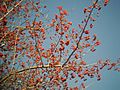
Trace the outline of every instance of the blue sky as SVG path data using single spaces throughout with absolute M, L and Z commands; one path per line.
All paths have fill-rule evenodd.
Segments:
M 119 11 L 120 5 L 120 0 L 110 0 L 110 3 L 105 7 L 101 10 L 100 17 L 98 17 L 96 23 L 95 21 L 95 25 L 93 29 L 93 32 L 95 32 L 102 43 L 101 46 L 97 47 L 97 49 L 95 53 L 91 53 L 89 54 L 87 59 L 88 59 L 90 63 L 92 63 L 99 59 L 103 59 L 104 60 L 108 58 L 112 60 L 113 61 L 117 60 L 120 56 L 120 43 L 119 39 L 120 33 L 120 17 L 119 19 L 120 13 L 120 9 Z M 56 8 L 58 6 L 63 6 L 64 9 L 68 10 L 69 14 L 68 19 L 70 21 L 72 21 L 74 26 L 81 22 L 84 17 L 83 11 L 82 11 L 84 7 L 86 7 L 90 5 L 90 2 L 93 0 L 46 0 L 45 4 L 47 5 L 50 11 L 50 15 L 53 16 L 54 16 L 55 13 L 58 12 Z M 119 90 L 120 88 L 120 73 L 113 71 L 107 71 L 107 69 L 101 72 L 102 74 L 102 80 L 98 82 L 97 82 L 96 78 L 95 80 L 92 80 L 92 82 L 96 82 L 91 86 L 86 89 L 88 90 Z M 90 81 L 88 84 L 91 83 Z

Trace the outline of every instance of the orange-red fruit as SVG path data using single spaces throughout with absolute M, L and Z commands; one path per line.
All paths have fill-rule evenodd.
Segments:
M 41 28 L 41 32 L 44 33 L 45 33 L 45 29 L 43 28 Z
M 86 41 L 90 39 L 90 36 L 86 36 L 84 37 Z
M 83 60 L 81 60 L 80 64 L 82 65 L 86 65 L 86 62 Z
M 93 26 L 93 24 L 90 24 L 90 28 L 94 27 Z
M 72 25 L 72 22 L 68 22 L 69 25 Z
M 60 10 L 62 10 L 62 6 L 60 6 L 56 7 Z
M 77 54 L 75 54 L 75 58 L 78 59 L 79 55 Z
M 86 48 L 90 46 L 90 44 L 88 43 L 84 46 L 86 46 Z
M 95 42 L 95 46 L 97 46 L 101 44 L 99 40 Z
M 90 33 L 89 30 L 85 30 L 84 32 L 85 34 L 89 34 Z
M 65 37 L 68 38 L 68 34 L 66 34 Z
M 68 39 L 65 43 L 66 45 L 67 46 L 68 46 L 70 42 Z
M 60 40 L 60 43 L 63 44 L 64 44 L 64 40 Z
M 34 46 L 30 46 L 30 51 L 34 50 Z
M 61 78 L 62 82 L 66 81 L 66 78 L 62 78 L 64 77 Z
M 62 46 L 58 49 L 61 51 L 65 49 L 64 46 Z
M 67 10 L 63 10 L 64 15 L 68 15 L 68 11 Z
M 79 73 L 78 76 L 79 77 L 82 79 L 84 78 L 84 75 Z
M 2 55 L 4 54 L 0 52 L 0 57 L 4 56 Z
M 104 0 L 104 6 L 106 6 L 108 4 L 109 0 Z
M 83 83 L 81 83 L 82 88 L 85 88 L 85 84 Z

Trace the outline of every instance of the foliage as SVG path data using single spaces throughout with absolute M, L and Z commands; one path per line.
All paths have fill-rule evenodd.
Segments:
M 96 34 L 90 31 L 94 26 L 94 22 L 96 21 L 96 17 L 100 15 L 99 14 L 101 9 L 108 4 L 109 0 L 104 0 L 98 1 L 100 0 L 93 1 L 91 5 L 83 10 L 85 17 L 82 22 L 77 25 L 79 29 L 73 28 L 73 22 L 69 21 L 67 18 L 69 12 L 62 7 L 63 6 L 58 6 L 57 8 L 59 12 L 57 15 L 57 12 L 52 19 L 47 15 L 49 11 L 47 5 L 43 5 L 43 1 L 25 0 L 15 1 L 9 0 L 5 0 L 0 7 L 0 35 L 0 85 L 1 89 L 20 89 L 27 90 L 36 89 L 34 90 L 43 89 L 63 89 L 78 90 L 79 88 L 84 89 L 86 88 L 85 82 L 88 78 L 92 78 L 96 77 L 98 81 L 101 80 L 101 76 L 100 71 L 106 66 L 109 70 L 113 69 L 120 72 L 118 65 L 120 64 L 120 60 L 111 63 L 109 59 L 104 61 L 100 60 L 92 64 L 88 64 L 83 58 L 85 53 L 91 52 L 94 53 L 96 49 L 101 43 Z M 76 87 L 69 87 L 68 82 L 74 80 L 72 79 L 76 80 L 72 83 L 76 83 Z M 77 83 L 81 83 L 81 86 L 77 86 Z

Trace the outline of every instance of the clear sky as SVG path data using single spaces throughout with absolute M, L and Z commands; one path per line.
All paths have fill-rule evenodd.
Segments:
M 118 60 L 116 59 L 120 58 L 120 23 L 120 0 L 110 0 L 110 2 L 107 6 L 103 8 L 100 14 L 100 17 L 98 17 L 96 22 L 95 23 L 95 27 L 93 28 L 93 32 L 95 32 L 102 43 L 101 46 L 98 46 L 96 52 L 94 53 L 90 53 L 87 58 L 90 63 L 92 63 L 99 59 L 103 59 L 104 60 L 108 58 L 112 60 L 113 61 Z M 72 21 L 74 26 L 81 22 L 83 18 L 83 8 L 89 6 L 92 0 L 46 0 L 46 2 L 45 2 L 48 7 L 50 11 L 50 15 L 53 16 L 54 16 L 55 13 L 58 12 L 56 8 L 58 6 L 63 6 L 64 9 L 68 10 L 69 13 L 68 20 Z M 88 90 L 120 90 L 120 71 L 119 73 L 114 71 L 107 71 L 107 69 L 106 69 L 101 72 L 102 74 L 102 80 L 98 82 L 97 81 L 96 79 L 92 80 L 92 82 L 96 82 L 91 86 L 86 89 Z M 91 83 L 90 81 L 88 84 Z M 71 83 L 72 85 L 72 82 Z

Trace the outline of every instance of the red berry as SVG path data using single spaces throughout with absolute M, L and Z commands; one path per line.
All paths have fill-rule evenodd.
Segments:
M 89 34 L 90 33 L 89 30 L 85 30 L 84 32 L 85 34 Z

